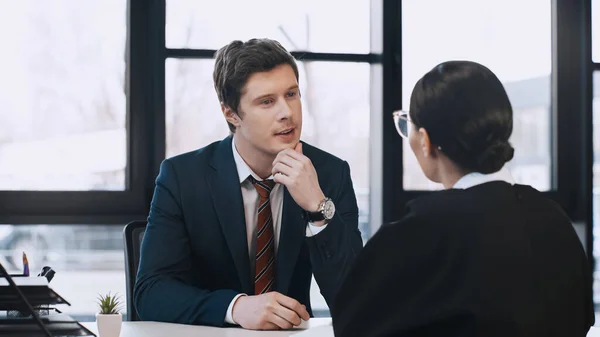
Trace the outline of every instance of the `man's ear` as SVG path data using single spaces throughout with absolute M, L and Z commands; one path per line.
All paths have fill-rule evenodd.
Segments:
M 231 108 L 222 102 L 221 102 L 220 106 L 223 114 L 225 118 L 229 123 L 233 124 L 236 128 L 240 126 L 240 118 L 238 114 L 234 112 Z

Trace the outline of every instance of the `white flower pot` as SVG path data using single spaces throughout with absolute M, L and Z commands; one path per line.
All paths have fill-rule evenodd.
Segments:
M 121 329 L 122 321 L 122 314 L 113 314 L 109 315 L 105 314 L 96 314 L 96 319 L 99 337 L 119 337 Z

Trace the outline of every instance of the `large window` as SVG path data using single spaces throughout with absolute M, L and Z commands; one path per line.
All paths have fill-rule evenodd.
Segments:
M 0 6 L 0 40 L 5 50 L 0 55 L 0 157 L 0 190 L 78 191 L 99 190 L 124 190 L 126 161 L 126 75 L 126 0 L 94 1 L 46 1 L 24 0 Z
M 200 55 L 181 59 L 175 56 L 165 58 L 165 132 L 167 157 L 194 150 L 226 137 L 230 133 L 221 111 L 212 80 L 214 61 L 212 57 L 215 50 L 236 39 L 244 41 L 254 37 L 267 37 L 277 40 L 290 51 L 303 51 L 294 54 L 298 60 L 303 110 L 303 129 L 301 139 L 348 161 L 359 206 L 359 225 L 365 241 L 371 232 L 369 224 L 371 87 L 370 82 L 371 66 L 368 54 L 370 50 L 370 1 L 344 1 L 318 2 L 313 0 L 290 4 L 269 0 L 249 3 L 242 1 L 222 1 L 208 11 L 196 0 L 167 0 L 166 5 L 166 44 L 173 54 L 182 53 Z M 311 290 L 313 308 L 318 312 L 325 312 L 327 307 L 314 280 Z M 341 5 L 344 9 L 344 16 L 336 15 Z
M 587 132 L 581 98 L 588 94 L 581 78 L 584 44 L 591 42 L 595 73 L 594 130 L 594 228 L 600 227 L 600 152 L 599 137 L 600 3 L 593 0 L 593 37 L 586 41 L 583 25 L 572 24 L 589 12 L 582 3 L 565 0 L 498 1 L 484 4 L 476 0 L 332 1 L 309 0 L 300 2 L 223 0 L 211 3 L 195 0 L 72 0 L 50 1 L 22 0 L 0 5 L 0 42 L 5 47 L 0 56 L 0 160 L 0 262 L 14 273 L 22 269 L 21 254 L 27 252 L 35 275 L 44 264 L 58 271 L 51 285 L 74 306 L 61 308 L 77 317 L 93 320 L 96 294 L 109 291 L 125 293 L 122 230 L 125 223 L 146 218 L 161 160 L 223 139 L 228 133 L 212 83 L 214 51 L 232 40 L 266 36 L 280 41 L 299 61 L 304 119 L 302 139 L 349 162 L 359 205 L 359 224 L 365 240 L 384 222 L 398 219 L 407 200 L 440 187 L 427 182 L 407 146 L 400 156 L 401 143 L 391 122 L 391 111 L 408 107 L 410 92 L 417 79 L 436 64 L 449 59 L 469 59 L 485 64 L 502 79 L 515 109 L 512 141 L 517 153 L 509 166 L 517 181 L 535 186 L 560 203 L 576 222 L 586 221 L 589 198 L 580 192 L 591 185 L 582 153 Z M 310 294 L 317 315 L 326 314 L 326 305 L 314 282 Z M 600 259 L 600 248 L 593 251 Z
M 600 63 L 600 0 L 591 0 L 592 10 L 592 57 L 594 62 Z
M 207 145 L 212 142 L 225 138 L 229 134 L 229 130 L 222 114 L 218 99 L 213 84 L 212 75 L 214 64 L 213 59 L 167 59 L 165 65 L 166 139 L 166 157 L 171 157 L 178 154 L 194 150 Z
M 600 72 L 595 72 L 593 76 L 593 90 L 594 94 L 593 99 L 593 124 L 594 128 L 593 137 L 594 159 L 593 170 L 594 177 L 593 184 L 593 229 L 594 241 L 593 254 L 596 261 L 595 268 L 594 287 L 595 303 L 600 303 L 600 269 L 597 262 L 600 261 Z
M 600 268 L 599 264 L 600 258 L 600 40 L 600 10 L 600 1 L 596 0 L 591 0 L 592 12 L 591 18 L 592 36 L 592 56 L 593 66 L 595 70 L 592 75 L 593 79 L 593 97 L 592 101 L 593 113 L 593 156 L 594 160 L 593 165 L 593 254 L 595 260 L 594 281 L 594 303 L 600 303 Z
M 303 108 L 303 140 L 348 161 L 361 212 L 361 229 L 365 235 L 369 232 L 368 223 L 369 179 L 369 156 L 370 90 L 369 86 L 370 66 L 366 63 L 332 62 L 299 62 L 300 80 Z M 213 60 L 205 59 L 188 60 L 168 59 L 166 63 L 166 147 L 167 157 L 197 149 L 215 141 L 221 140 L 230 133 L 220 109 L 218 100 L 212 83 Z
M 29 257 L 32 274 L 37 274 L 44 264 L 53 267 L 57 273 L 51 285 L 74 306 L 61 309 L 78 317 L 93 319 L 96 294 L 111 291 L 125 294 L 122 229 L 126 222 L 146 218 L 159 165 L 164 158 L 202 147 L 228 135 L 228 128 L 221 114 L 212 79 L 214 51 L 232 40 L 266 36 L 280 41 L 299 61 L 301 87 L 303 94 L 304 130 L 302 139 L 349 162 L 360 209 L 360 226 L 366 241 L 370 232 L 369 221 L 370 171 L 371 63 L 382 63 L 379 55 L 371 54 L 371 1 L 308 1 L 285 4 L 272 0 L 249 3 L 242 1 L 215 2 L 211 7 L 200 1 L 169 0 L 152 2 L 140 0 L 75 1 L 43 2 L 26 0 L 12 3 L 9 10 L 0 10 L 0 41 L 9 51 L 0 55 L 0 153 L 0 262 L 14 273 L 22 269 L 21 255 L 24 250 Z M 315 283 L 311 290 L 314 310 L 325 312 L 326 306 Z
M 450 1 L 436 0 L 408 0 L 402 2 L 402 105 L 405 110 L 409 108 L 410 95 L 417 80 L 439 63 L 450 60 L 471 60 L 487 66 L 498 76 L 505 86 L 514 109 L 514 127 L 511 142 L 515 148 L 515 156 L 508 166 L 517 182 L 528 184 L 542 190 L 550 190 L 551 174 L 550 78 L 551 72 L 551 2 L 543 0 L 521 1 L 516 0 L 495 2 L 471 0 Z M 403 154 L 404 166 L 404 190 L 421 190 L 438 189 L 442 186 L 430 182 L 423 174 L 406 141 Z
M 57 272 L 50 286 L 73 305 L 57 308 L 82 320 L 93 320 L 97 311 L 96 298 L 98 293 L 119 292 L 125 300 L 125 283 L 122 226 L 106 225 L 57 225 L 53 215 L 70 221 L 70 216 L 60 212 L 66 209 L 97 222 L 111 206 L 104 202 L 110 199 L 116 203 L 124 199 L 134 200 L 128 192 L 127 89 L 127 0 L 83 1 L 46 1 L 24 0 L 0 5 L 0 42 L 4 47 L 0 57 L 0 168 L 0 211 L 0 263 L 11 273 L 23 273 L 23 251 L 28 255 L 31 276 L 36 276 L 44 265 L 50 266 Z M 92 217 L 81 205 L 89 201 Z M 34 221 L 18 219 L 22 215 L 33 217 Z M 48 212 L 37 215 L 33 210 L 38 208 Z M 110 210 L 116 214 L 120 211 L 117 207 Z M 30 225 L 18 225 L 24 221 Z
M 24 226 L 0 225 L 0 263 L 12 274 L 18 274 L 23 272 L 22 252 L 26 253 L 30 268 L 30 274 L 35 277 L 44 266 L 51 266 L 56 273 L 49 285 L 69 302 L 71 306 L 59 305 L 57 308 L 74 316 L 81 320 L 93 320 L 97 309 L 96 300 L 99 293 L 118 292 L 125 301 L 125 282 L 123 240 L 123 226 L 89 225 L 30 225 Z
M 176 48 L 217 49 L 234 40 L 245 40 L 258 37 L 267 37 L 278 40 L 289 50 L 296 50 L 320 52 L 353 53 L 370 53 L 370 1 L 366 0 L 353 1 L 337 0 L 322 1 L 318 0 L 307 0 L 290 3 L 273 0 L 246 1 L 234 0 L 215 1 L 208 7 L 206 2 L 194 0 L 167 0 L 166 33 L 167 48 Z

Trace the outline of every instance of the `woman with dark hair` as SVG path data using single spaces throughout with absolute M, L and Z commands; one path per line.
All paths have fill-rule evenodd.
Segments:
M 512 130 L 512 108 L 501 82 L 488 68 L 474 62 L 452 61 L 439 64 L 418 81 L 411 96 L 409 113 L 394 112 L 394 120 L 398 133 L 409 140 L 410 146 L 427 178 L 443 185 L 446 189 L 414 200 L 407 205 L 406 215 L 399 221 L 382 227 L 367 244 L 341 286 L 331 311 L 335 336 L 528 336 L 585 336 L 594 319 L 590 265 L 570 220 L 560 207 L 532 187 L 516 184 L 503 165 L 512 159 L 514 150 L 509 141 Z

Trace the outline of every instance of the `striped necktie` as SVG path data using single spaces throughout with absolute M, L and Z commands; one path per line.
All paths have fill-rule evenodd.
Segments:
M 273 219 L 270 204 L 270 193 L 276 183 L 272 180 L 256 181 L 253 177 L 251 180 L 260 197 L 258 209 L 257 226 L 256 251 L 255 286 L 254 284 L 255 295 L 262 294 L 271 291 L 273 286 L 275 273 L 275 266 L 274 262 L 275 258 Z

